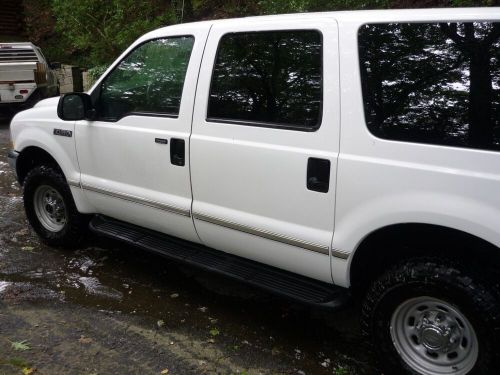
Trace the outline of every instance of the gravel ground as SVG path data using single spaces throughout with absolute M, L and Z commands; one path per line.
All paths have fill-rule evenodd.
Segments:
M 68 251 L 43 246 L 29 227 L 24 214 L 20 189 L 9 169 L 6 156 L 9 146 L 8 120 L 0 118 L 0 374 L 122 374 L 380 374 L 373 365 L 373 360 L 359 332 L 357 309 L 352 308 L 337 312 L 320 311 L 281 300 L 271 295 L 232 281 L 171 263 L 162 258 L 112 242 L 91 237 L 84 248 Z

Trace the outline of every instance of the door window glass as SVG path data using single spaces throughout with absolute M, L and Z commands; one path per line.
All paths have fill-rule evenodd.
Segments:
M 183 36 L 158 39 L 146 42 L 135 49 L 126 57 L 119 64 L 106 78 L 102 83 L 100 95 L 97 105 L 99 118 L 104 120 L 115 121 L 129 114 L 158 114 L 178 116 L 185 77 L 194 40 L 192 36 Z
M 255 32 L 225 34 L 221 39 L 215 63 L 211 84 L 207 117 L 209 121 L 220 121 L 245 125 L 259 126 L 282 127 L 301 130 L 313 130 L 319 127 L 321 120 L 322 98 L 322 37 L 319 31 L 312 30 L 289 30 L 285 31 Z

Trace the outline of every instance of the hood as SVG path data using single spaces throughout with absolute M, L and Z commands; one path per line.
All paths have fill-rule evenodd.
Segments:
M 58 95 L 57 97 L 53 97 L 39 101 L 34 107 L 35 108 L 46 107 L 53 106 L 57 106 L 58 103 L 60 98 Z

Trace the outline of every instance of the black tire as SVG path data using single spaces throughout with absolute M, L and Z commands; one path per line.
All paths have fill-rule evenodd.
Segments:
M 23 194 L 25 211 L 29 222 L 43 242 L 51 246 L 58 246 L 72 248 L 80 244 L 84 238 L 88 228 L 89 217 L 78 212 L 69 187 L 62 172 L 55 166 L 43 166 L 36 167 L 29 172 L 24 180 L 23 186 L 24 190 Z M 65 214 L 66 216 L 64 225 L 60 230 L 54 231 L 48 230 L 41 222 L 35 210 L 35 193 L 40 186 L 48 186 L 58 192 L 64 202 Z
M 459 264 L 442 259 L 431 258 L 423 259 L 419 258 L 406 261 L 392 268 L 372 284 L 365 298 L 362 309 L 362 324 L 363 332 L 370 340 L 377 359 L 385 374 L 422 374 L 415 367 L 408 364 L 398 352 L 393 341 L 394 335 L 391 331 L 391 320 L 396 314 L 398 307 L 418 298 L 435 298 L 446 302 L 461 313 L 467 319 L 476 335 L 478 344 L 478 350 L 477 359 L 467 374 L 494 374 L 499 372 L 498 361 L 500 322 L 500 307 L 497 293 L 493 286 L 483 281 L 472 272 Z M 423 345 L 419 339 L 416 345 Z M 393 333 L 398 327 L 392 327 Z

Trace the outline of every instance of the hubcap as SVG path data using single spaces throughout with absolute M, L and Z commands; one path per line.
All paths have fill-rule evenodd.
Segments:
M 405 301 L 395 311 L 391 319 L 390 332 L 394 346 L 404 361 L 414 370 L 425 375 L 433 375 L 450 374 L 463 375 L 468 373 L 475 365 L 478 355 L 478 342 L 477 337 L 472 326 L 465 316 L 454 306 L 442 300 L 431 297 L 419 297 Z
M 432 352 L 449 353 L 457 349 L 463 338 L 463 330 L 458 323 L 448 314 L 438 310 L 428 310 L 421 314 L 421 317 L 416 325 L 417 337 L 419 338 L 419 342 L 428 350 Z
M 34 207 L 37 218 L 44 228 L 52 232 L 58 232 L 63 229 L 66 223 L 66 209 L 63 198 L 57 190 L 47 185 L 42 185 L 37 188 L 34 195 Z

